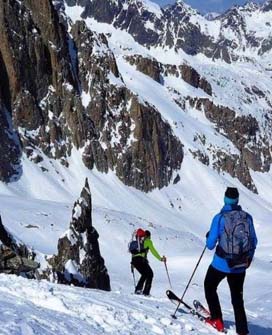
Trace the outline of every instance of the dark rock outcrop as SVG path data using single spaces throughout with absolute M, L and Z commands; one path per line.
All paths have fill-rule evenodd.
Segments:
M 100 172 L 107 172 L 111 169 L 115 169 L 117 175 L 126 185 L 133 186 L 145 192 L 157 187 L 161 188 L 169 184 L 175 170 L 180 168 L 183 157 L 182 143 L 173 135 L 171 128 L 167 122 L 162 119 L 158 111 L 147 103 L 143 104 L 139 102 L 137 97 L 130 92 L 125 86 L 116 64 L 115 57 L 108 47 L 107 41 L 104 35 L 98 36 L 86 28 L 85 22 L 77 22 L 72 28 L 71 32 L 73 36 L 80 61 L 78 65 L 80 82 L 84 91 L 90 98 L 85 106 L 86 113 L 90 126 L 85 132 L 87 139 L 83 154 L 83 162 L 91 169 L 95 166 Z M 101 47 L 102 52 L 94 51 L 94 45 Z
M 206 80 L 206 78 L 200 76 L 200 74 L 192 67 L 186 64 L 183 64 L 179 66 L 167 64 L 165 65 L 161 65 L 162 71 L 162 73 L 166 76 L 172 75 L 178 77 L 176 78 L 181 78 L 190 85 L 196 88 L 200 88 L 201 89 L 209 95 L 212 96 L 212 87 L 210 83 Z
M 52 266 L 54 274 L 56 273 L 60 282 L 82 286 L 89 288 L 95 288 L 110 291 L 110 279 L 102 257 L 101 257 L 98 240 L 99 236 L 92 224 L 92 202 L 90 190 L 87 179 L 86 180 L 85 185 L 82 191 L 79 199 L 75 202 L 72 214 L 72 218 L 68 232 L 63 237 L 59 239 L 58 246 L 58 254 L 50 259 L 48 263 Z
M 272 159 L 269 147 L 269 139 L 261 134 L 258 122 L 253 116 L 237 116 L 235 112 L 228 107 L 218 106 L 208 99 L 190 99 L 191 106 L 204 111 L 206 117 L 215 124 L 218 131 L 232 141 L 241 153 L 240 156 L 236 155 L 230 156 L 225 153 L 218 151 L 215 158 L 217 162 L 214 167 L 219 170 L 223 170 L 238 178 L 246 187 L 256 192 L 257 190 L 253 182 L 249 172 L 249 169 L 262 172 L 268 172 L 272 163 Z
M 67 158 L 71 155 L 72 146 L 83 151 L 82 160 L 89 169 L 96 167 L 100 172 L 116 171 L 118 177 L 125 183 L 147 192 L 155 188 L 168 185 L 174 170 L 179 169 L 183 156 L 181 144 L 173 134 L 170 127 L 153 107 L 141 104 L 125 86 L 119 71 L 113 54 L 108 45 L 105 35 L 91 32 L 82 20 L 71 27 L 64 17 L 60 17 L 50 0 L 24 0 L 20 2 L 13 0 L 9 0 L 0 3 L 0 35 L 0 69 L 4 74 L 5 83 L 0 86 L 4 98 L 11 116 L 9 125 L 9 129 L 15 128 L 14 134 L 18 131 L 20 146 L 14 144 L 8 137 L 4 146 L 10 148 L 13 144 L 13 150 L 4 149 L 10 166 L 1 166 L 2 180 L 9 180 L 16 174 L 20 175 L 19 168 L 21 149 L 30 160 L 38 164 L 43 171 L 48 171 L 43 165 L 43 157 L 60 160 L 63 165 L 68 166 Z M 147 122 L 145 137 L 137 137 L 137 144 L 130 140 L 135 138 L 133 130 L 144 118 Z M 134 112 L 141 109 L 140 117 Z M 4 124 L 3 109 L 1 107 L 1 115 Z M 162 157 L 166 149 L 168 153 L 166 157 Z M 176 162 L 171 167 L 172 161 Z M 83 1 L 82 5 L 88 4 Z
M 1 100 L 1 95 L 0 97 L 0 151 L 0 181 L 7 182 L 15 181 L 21 176 L 22 172 L 20 157 L 21 157 L 21 150 L 17 133 L 13 129 L 11 118 L 7 109 Z
M 137 70 L 147 75 L 157 82 L 162 83 L 163 79 L 162 75 L 168 76 L 169 75 L 173 75 L 177 77 L 180 77 L 186 82 L 190 85 L 196 88 L 200 88 L 209 95 L 212 95 L 212 88 L 210 83 L 203 77 L 201 77 L 199 73 L 192 67 L 186 64 L 183 64 L 179 66 L 167 64 L 163 64 L 159 62 L 155 59 L 146 58 L 140 55 L 134 55 L 132 56 L 126 56 L 125 58 L 131 65 L 135 65 Z
M 159 83 L 161 83 L 161 64 L 154 59 L 146 58 L 140 55 L 135 55 L 133 56 L 127 56 L 126 59 L 131 65 L 135 65 L 137 70 L 143 73 Z
M 270 0 L 269 0 L 265 1 L 265 2 L 262 9 L 265 13 L 266 12 L 272 11 L 272 1 Z
M 18 135 L 14 129 L 11 114 L 11 99 L 9 87 L 9 81 L 6 67 L 3 60 L 2 54 L 0 51 L 0 119 L 0 158 L 0 180 L 4 182 L 9 182 L 15 180 L 19 178 L 22 172 L 20 159 L 21 155 L 21 149 Z
M 182 79 L 188 83 L 192 86 L 196 88 L 200 88 L 209 95 L 212 95 L 212 89 L 211 85 L 205 78 L 201 77 L 197 71 L 193 68 L 192 67 L 185 64 L 182 65 L 178 67 L 181 73 Z
M 257 193 L 257 189 L 254 183 L 250 174 L 248 166 L 246 160 L 242 160 L 244 159 L 238 155 L 234 155 L 226 154 L 225 152 L 218 150 L 216 154 L 214 155 L 216 156 L 214 160 L 213 167 L 213 168 L 219 172 L 225 172 L 229 173 L 232 177 L 236 178 L 241 181 L 242 184 L 246 187 L 251 190 L 255 193 Z
M 31 250 L 24 244 L 15 240 L 13 236 L 8 232 L 2 223 L 1 216 L 0 217 L 0 243 L 1 241 L 0 250 L 0 273 L 12 274 L 21 275 L 25 276 L 29 278 L 35 278 L 36 274 L 36 270 L 39 266 L 38 262 L 34 261 L 36 254 Z
M 65 26 L 59 22 L 58 16 L 50 0 L 40 0 L 34 1 L 26 0 L 21 2 L 10 0 L 0 3 L 0 58 L 6 73 L 5 88 L 5 95 L 8 99 L 9 104 L 8 108 L 11 112 L 13 125 L 18 130 L 23 151 L 28 155 L 34 151 L 28 148 L 35 148 L 44 152 L 49 156 L 55 158 L 67 155 L 71 147 L 69 141 L 66 141 L 65 130 L 60 114 L 65 109 L 64 96 L 68 96 L 70 92 L 67 88 L 75 86 L 70 60 L 68 42 L 68 36 Z M 57 133 L 63 135 L 57 137 Z

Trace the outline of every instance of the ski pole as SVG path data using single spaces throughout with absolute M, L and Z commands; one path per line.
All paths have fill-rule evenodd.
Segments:
M 136 288 L 136 283 L 134 270 L 134 266 L 131 264 L 131 271 L 133 276 L 134 284 L 135 290 Z
M 186 292 L 187 292 L 188 289 L 191 282 L 196 271 L 203 256 L 206 250 L 206 244 L 199 259 L 192 274 L 188 283 L 185 289 L 178 305 L 173 315 L 171 316 L 174 318 L 176 318 L 176 313 L 178 310 L 181 303 L 182 302 Z
M 166 262 L 164 262 L 166 271 L 167 274 L 170 287 L 172 290 L 172 287 L 169 274 Z

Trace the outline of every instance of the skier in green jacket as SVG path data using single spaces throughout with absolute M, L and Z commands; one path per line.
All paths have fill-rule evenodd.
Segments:
M 139 252 L 132 256 L 132 261 L 131 263 L 137 270 L 141 275 L 141 276 L 136 286 L 135 291 L 136 294 L 142 294 L 149 297 L 153 278 L 153 271 L 150 266 L 147 259 L 147 255 L 149 250 L 150 250 L 154 257 L 158 259 L 159 261 L 166 262 L 166 257 L 164 256 L 161 257 L 155 248 L 151 239 L 151 235 L 150 231 L 146 230 L 144 236 L 144 240 L 143 244 L 144 250 L 143 252 Z

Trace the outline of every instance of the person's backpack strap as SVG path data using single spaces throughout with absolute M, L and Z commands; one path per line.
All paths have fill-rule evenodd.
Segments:
M 225 257 L 225 254 L 222 248 L 220 246 L 218 242 L 215 253 L 220 257 L 224 257 L 223 258 Z M 221 210 L 220 214 L 221 214 L 219 219 L 218 222 L 218 228 L 219 230 L 220 226 L 222 219 L 224 216 L 225 211 Z M 220 240 L 220 235 L 219 238 Z

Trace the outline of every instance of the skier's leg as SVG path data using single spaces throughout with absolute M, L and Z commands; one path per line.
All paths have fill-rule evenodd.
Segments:
M 232 302 L 233 307 L 234 311 L 236 326 L 236 330 L 237 334 L 248 334 L 248 327 L 246 315 L 244 307 L 243 294 L 243 288 L 245 277 L 245 272 L 241 273 L 231 274 L 228 274 L 227 278 L 230 289 Z
M 223 320 L 222 319 L 222 313 L 220 304 L 217 292 L 217 288 L 220 282 L 225 278 L 226 274 L 217 270 L 213 267 L 210 265 L 207 272 L 204 283 L 205 292 L 205 296 L 208 304 L 212 320 L 217 319 Z
M 145 262 L 145 260 L 143 257 L 139 256 L 137 257 L 133 257 L 132 260 L 132 264 L 137 270 L 141 275 L 141 276 L 136 286 L 135 291 L 136 292 L 141 292 L 143 288 L 144 284 L 146 280 Z
M 143 292 L 144 295 L 149 295 L 150 293 L 151 288 L 152 284 L 153 276 L 153 271 L 148 263 L 147 259 L 145 265 L 145 271 L 146 277 L 145 286 Z

